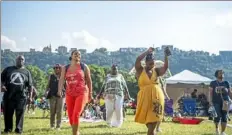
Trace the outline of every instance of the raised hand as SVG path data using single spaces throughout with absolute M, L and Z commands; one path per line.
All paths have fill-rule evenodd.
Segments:
M 171 51 L 170 51 L 169 47 L 166 47 L 164 51 L 165 56 L 170 56 L 171 55 Z
M 155 50 L 154 49 L 153 47 L 148 47 L 150 48 L 146 51 L 149 53 L 151 53 Z

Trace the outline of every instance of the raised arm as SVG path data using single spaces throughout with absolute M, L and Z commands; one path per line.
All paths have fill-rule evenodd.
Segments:
M 170 52 L 169 48 L 166 48 L 165 51 L 164 65 L 164 66 L 160 68 L 156 68 L 156 69 L 158 76 L 163 76 L 166 72 L 169 66 L 168 56 L 170 53 Z
M 142 68 L 141 62 L 145 57 L 145 56 L 150 53 L 154 50 L 151 46 L 147 51 L 143 52 L 142 54 L 137 57 L 135 64 L 135 68 L 137 73 L 139 74 L 142 72 L 143 66 Z
M 65 76 L 66 72 L 65 68 L 67 67 L 63 66 L 62 65 L 61 71 L 61 75 L 59 81 L 58 87 L 58 91 L 57 95 L 61 97 L 62 97 L 62 90 L 64 87 Z

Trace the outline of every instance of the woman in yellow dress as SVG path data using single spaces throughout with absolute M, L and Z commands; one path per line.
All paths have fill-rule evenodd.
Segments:
M 165 52 L 165 59 L 164 66 L 160 68 L 155 68 L 154 57 L 152 53 L 155 50 L 151 46 L 148 50 L 137 57 L 135 65 L 136 72 L 138 79 L 139 91 L 137 97 L 137 106 L 135 118 L 135 122 L 141 123 L 142 124 L 146 124 L 146 125 L 148 129 L 147 135 L 155 135 L 154 129 L 155 130 L 156 128 L 158 123 L 163 120 L 164 110 L 164 95 L 161 88 L 160 89 L 158 77 L 164 75 L 166 71 L 168 68 L 168 56 L 171 55 L 169 48 L 166 48 L 164 52 Z M 146 61 L 146 63 L 145 67 L 142 67 L 141 62 L 144 58 L 145 56 L 146 58 L 145 63 Z

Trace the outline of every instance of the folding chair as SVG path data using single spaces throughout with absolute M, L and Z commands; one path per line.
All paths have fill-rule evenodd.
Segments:
M 172 119 L 174 113 L 173 106 L 173 99 L 168 100 L 166 99 L 165 99 L 164 114 L 165 118 L 163 119 L 166 121 L 168 121 Z
M 184 99 L 183 100 L 183 111 L 185 116 L 197 116 L 196 105 L 196 99 L 186 98 Z

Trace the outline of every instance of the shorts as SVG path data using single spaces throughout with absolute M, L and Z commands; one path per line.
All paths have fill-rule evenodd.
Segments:
M 220 121 L 224 123 L 227 123 L 227 111 L 223 111 L 222 108 L 222 104 L 214 104 L 214 107 L 216 111 L 217 115 L 216 119 L 215 117 L 214 120 L 215 123 L 219 123 Z

